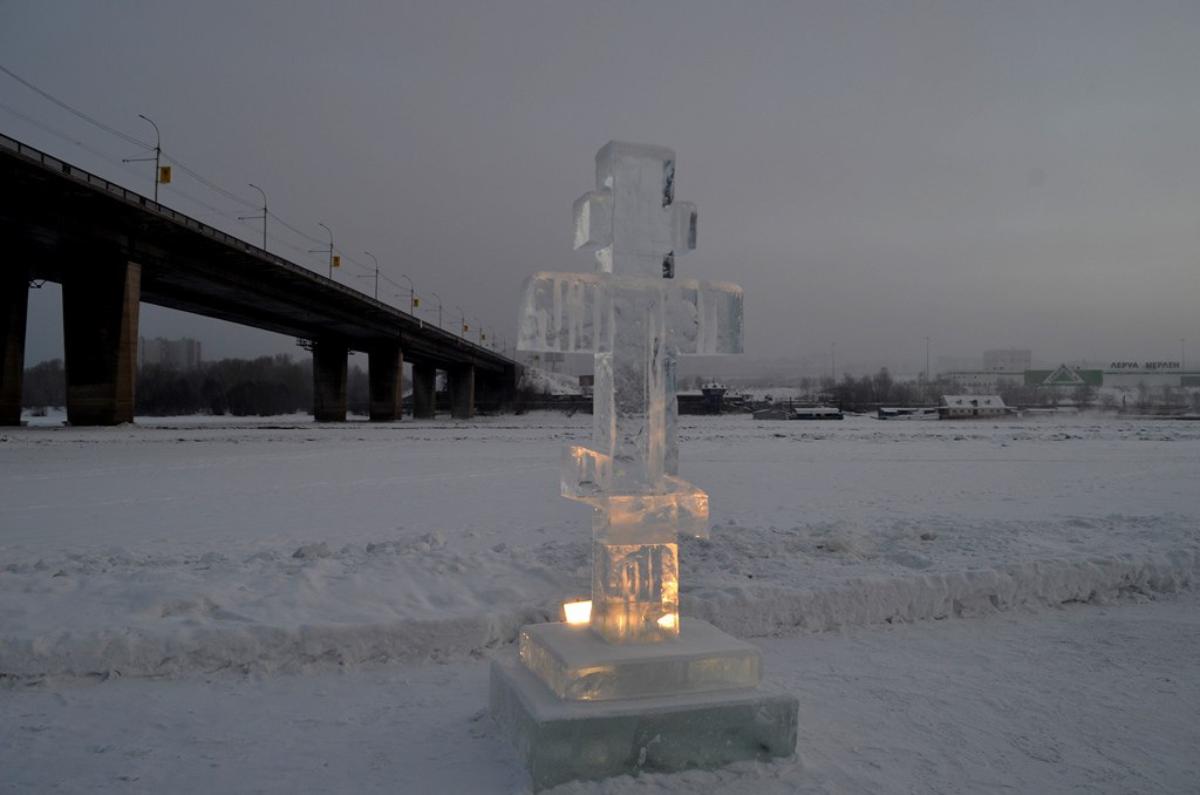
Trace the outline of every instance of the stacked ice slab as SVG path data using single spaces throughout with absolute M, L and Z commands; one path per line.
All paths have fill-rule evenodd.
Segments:
M 600 642 L 587 626 L 575 626 L 562 623 L 531 625 L 522 628 L 519 638 L 519 658 L 522 664 L 562 700 L 598 701 L 709 692 L 743 688 L 757 688 L 761 679 L 761 655 L 756 647 L 727 635 L 704 621 L 684 618 L 678 639 L 671 642 L 640 644 L 612 644 Z
M 534 643 L 546 655 L 563 654 L 564 659 L 534 664 L 540 675 L 512 656 L 500 656 L 491 663 L 490 713 L 516 746 L 529 771 L 535 792 L 576 779 L 595 779 L 646 772 L 673 772 L 696 768 L 716 768 L 736 761 L 791 756 L 797 743 L 797 698 L 764 685 L 708 690 L 715 682 L 758 681 L 758 658 L 726 635 L 708 650 L 691 644 L 691 634 L 721 633 L 705 623 L 685 618 L 681 640 L 654 644 L 606 645 L 614 654 L 593 657 L 591 664 L 611 667 L 612 674 L 592 679 L 587 673 L 589 652 L 571 642 L 556 644 L 543 637 Z M 585 641 L 591 630 L 558 626 L 556 631 L 570 631 L 572 641 Z

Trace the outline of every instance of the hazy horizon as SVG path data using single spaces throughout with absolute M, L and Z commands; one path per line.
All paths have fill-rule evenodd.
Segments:
M 409 276 L 431 310 L 440 294 L 449 326 L 463 309 L 470 323 L 513 340 L 520 284 L 532 270 L 590 269 L 589 256 L 570 251 L 570 203 L 592 185 L 592 156 L 609 138 L 667 145 L 678 153 L 677 196 L 699 206 L 699 248 L 677 262 L 679 275 L 738 282 L 746 291 L 746 355 L 757 360 L 828 362 L 832 342 L 841 370 L 922 370 L 928 336 L 933 357 L 978 357 L 987 348 L 1030 348 L 1037 362 L 1178 359 L 1182 338 L 1191 363 L 1200 359 L 1200 161 L 1194 150 L 1200 131 L 1200 6 L 1157 3 L 864 4 L 772 5 L 477 3 L 340 6 L 320 3 L 5 3 L 0 8 L 0 64 L 81 111 L 131 136 L 153 138 L 142 112 L 162 128 L 163 150 L 249 203 L 259 200 L 247 182 L 264 186 L 272 210 L 311 237 L 333 228 L 338 249 L 364 263 L 372 250 L 391 279 Z M 145 153 L 82 121 L 0 73 L 0 131 L 130 187 L 150 193 L 150 169 L 119 160 Z M 287 338 L 143 305 L 140 335 L 199 338 L 207 359 L 299 350 Z M 260 227 L 235 218 L 255 212 L 176 171 L 162 202 L 253 242 Z M 26 365 L 63 355 L 58 288 L 31 291 Z M 316 270 L 323 266 L 309 242 L 273 223 L 271 251 Z M 371 281 L 348 264 L 336 278 L 370 291 Z

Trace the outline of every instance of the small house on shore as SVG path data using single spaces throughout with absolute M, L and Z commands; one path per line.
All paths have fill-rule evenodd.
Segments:
M 1016 414 L 1016 409 L 1007 406 L 999 395 L 944 395 L 941 399 L 938 409 L 939 419 L 957 419 L 992 418 Z

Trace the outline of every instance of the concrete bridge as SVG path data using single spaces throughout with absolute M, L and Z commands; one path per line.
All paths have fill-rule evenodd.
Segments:
M 34 279 L 62 284 L 68 421 L 76 426 L 113 424 L 133 421 L 140 301 L 312 340 L 315 420 L 344 421 L 347 407 L 347 361 L 349 350 L 364 352 L 369 356 L 370 419 L 384 421 L 400 419 L 404 361 L 412 362 L 413 414 L 419 418 L 434 415 L 436 371 L 446 372 L 453 417 L 470 418 L 478 406 L 495 410 L 512 400 L 519 366 L 514 361 L 110 182 L 0 134 L 0 348 L 0 424 L 19 424 L 29 286 Z

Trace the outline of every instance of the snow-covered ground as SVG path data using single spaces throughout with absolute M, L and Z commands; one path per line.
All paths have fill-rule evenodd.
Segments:
M 1200 600 L 1194 592 L 1149 603 L 1018 610 L 983 618 L 864 628 L 762 639 L 768 675 L 800 696 L 800 734 L 796 758 L 771 764 L 743 763 L 726 769 L 562 785 L 554 795 L 638 793 L 923 793 L 927 792 L 1114 793 L 1195 792 L 1200 773 Z M 349 672 L 274 676 L 219 674 L 168 680 L 127 679 L 57 682 L 0 692 L 0 788 L 23 792 L 216 793 L 512 793 L 528 791 L 523 770 L 486 715 L 487 661 L 465 658 L 441 664 L 375 666 Z
M 559 447 L 590 436 L 590 417 L 539 414 L 472 421 L 318 426 L 303 418 L 142 420 L 140 426 L 103 429 L 36 427 L 0 431 L 0 675 L 13 684 L 0 694 L 0 725 L 15 741 L 0 743 L 0 766 L 34 782 L 57 735 L 83 743 L 52 773 L 78 791 L 102 785 L 156 792 L 181 757 L 194 762 L 194 790 L 335 788 L 313 765 L 307 743 L 325 743 L 328 775 L 358 769 L 363 789 L 401 785 L 419 770 L 429 790 L 488 791 L 520 789 L 520 775 L 485 723 L 470 718 L 485 702 L 486 656 L 510 640 L 520 623 L 550 617 L 565 597 L 587 594 L 589 516 L 556 494 Z M 1175 743 L 1196 740 L 1197 647 L 1191 586 L 1200 570 L 1200 423 L 1081 417 L 987 422 L 886 423 L 859 416 L 839 423 L 765 422 L 734 416 L 682 419 L 681 473 L 712 495 L 713 538 L 682 543 L 683 610 L 740 635 L 763 638 L 772 671 L 801 695 L 802 751 L 798 762 L 610 786 L 769 791 L 907 789 L 889 770 L 902 769 L 917 790 L 991 789 L 1015 779 L 1018 792 L 1094 785 L 1114 791 L 1178 789 L 1189 764 L 1169 755 Z M 1151 726 L 1157 680 L 1141 678 L 1140 660 L 1177 676 L 1161 726 Z M 1057 605 L 1180 593 L 1182 602 L 1060 612 Z M 1145 628 L 1110 641 L 1092 635 L 1119 618 Z M 259 736 L 277 711 L 289 728 L 277 737 Z M 1120 713 L 1121 731 L 1100 728 L 1105 708 Z M 1136 672 L 1136 687 L 1094 698 Z M 897 622 L 984 616 L 897 628 Z M 981 708 L 996 728 L 969 726 Z M 108 741 L 99 716 L 119 716 Z M 452 754 L 455 745 L 471 749 L 468 766 Z M 1050 731 L 1053 720 L 1087 723 Z M 1036 695 L 1062 692 L 1057 707 Z M 1050 638 L 1060 624 L 1069 641 Z M 444 702 L 454 714 L 433 718 Z

